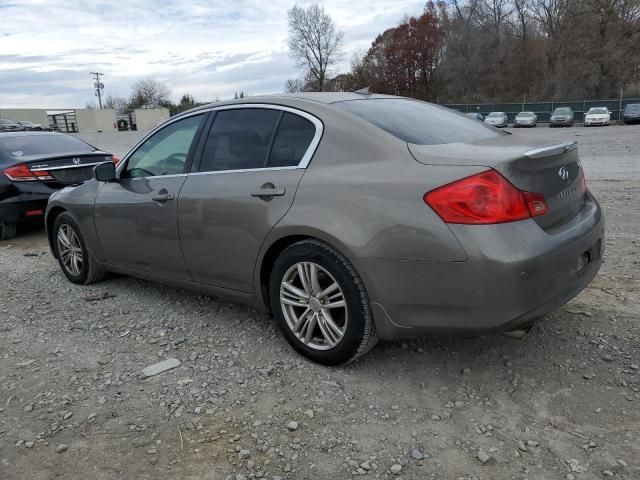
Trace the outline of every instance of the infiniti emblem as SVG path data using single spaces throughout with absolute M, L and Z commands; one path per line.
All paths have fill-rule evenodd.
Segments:
M 74 158 L 73 157 L 72 161 L 74 165 L 79 165 L 81 162 L 80 158 L 76 158 L 78 157 Z
M 566 181 L 569 177 L 569 173 L 566 167 L 561 167 L 558 172 L 558 174 L 561 179 Z

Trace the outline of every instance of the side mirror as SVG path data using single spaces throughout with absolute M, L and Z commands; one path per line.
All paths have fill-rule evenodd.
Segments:
M 115 166 L 111 161 L 105 162 L 95 166 L 93 170 L 93 174 L 95 179 L 100 182 L 113 182 L 116 178 L 116 171 Z

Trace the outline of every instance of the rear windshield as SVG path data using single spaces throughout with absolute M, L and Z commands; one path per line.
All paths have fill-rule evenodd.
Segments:
M 625 106 L 625 111 L 629 112 L 634 111 L 640 111 L 640 104 L 629 104 Z
M 8 136 L 0 135 L 0 151 L 2 157 L 7 157 L 15 159 L 25 156 L 48 154 L 69 153 L 78 153 L 95 151 L 94 147 L 70 135 L 62 134 L 56 134 L 52 135 L 24 135 Z
M 370 99 L 339 102 L 332 104 L 359 117 L 408 143 L 423 145 L 430 145 L 462 142 L 466 143 L 498 137 L 504 134 L 451 110 L 424 102 L 405 99 Z
M 564 108 L 558 108 L 554 110 L 554 114 L 571 114 L 572 110 L 570 108 L 566 108 L 562 107 Z
M 487 116 L 490 117 L 494 118 L 499 117 L 504 117 L 504 112 L 492 112 Z
M 530 117 L 534 116 L 534 113 L 530 112 L 521 112 L 516 116 L 521 117 Z
M 601 108 L 591 108 L 588 113 L 591 114 L 607 114 L 608 112 L 608 110 Z

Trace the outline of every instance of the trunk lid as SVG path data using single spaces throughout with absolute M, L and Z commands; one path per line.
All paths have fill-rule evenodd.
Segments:
M 92 152 L 67 153 L 54 156 L 49 155 L 45 156 L 39 155 L 25 156 L 20 159 L 34 172 L 48 172 L 53 179 L 44 181 L 54 186 L 79 184 L 93 178 L 93 167 L 98 164 L 111 161 L 112 155 L 101 151 L 96 151 Z
M 548 213 L 533 219 L 544 229 L 553 228 L 571 219 L 583 208 L 586 198 L 586 190 L 584 186 L 584 176 L 578 155 L 576 142 L 567 142 L 556 144 L 532 145 L 510 136 L 469 144 L 458 143 L 435 145 L 408 145 L 410 151 L 418 162 L 430 165 L 447 165 L 482 166 L 495 169 L 520 190 L 539 193 L 544 196 L 548 205 Z

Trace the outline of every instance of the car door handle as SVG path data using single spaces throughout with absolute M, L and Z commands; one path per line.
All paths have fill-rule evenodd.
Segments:
M 252 193 L 251 194 L 252 197 L 266 197 L 281 196 L 285 195 L 285 189 L 277 188 L 263 188 L 259 190 Z
M 155 196 L 153 196 L 152 199 L 154 201 L 163 203 L 174 199 L 174 195 L 169 193 L 166 193 Z

